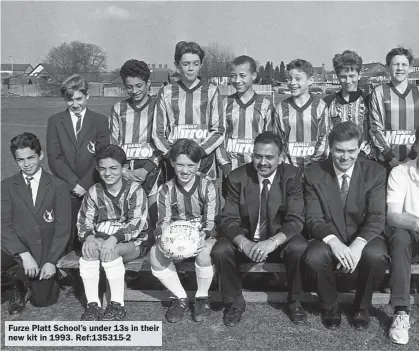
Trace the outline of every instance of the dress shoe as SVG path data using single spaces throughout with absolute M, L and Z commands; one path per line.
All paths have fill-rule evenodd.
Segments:
M 339 310 L 339 305 L 335 304 L 333 307 L 328 310 L 323 312 L 322 321 L 323 325 L 327 328 L 333 330 L 335 330 L 339 328 L 341 324 L 341 316 Z
M 26 286 L 22 288 L 15 288 L 11 293 L 9 300 L 9 304 L 8 311 L 10 315 L 13 315 L 21 313 L 25 308 L 26 304 L 26 301 L 28 301 L 31 295 L 29 290 Z
M 232 305 L 230 305 L 224 310 L 224 314 L 223 321 L 225 325 L 231 327 L 236 325 L 240 322 L 242 315 L 245 311 L 245 307 L 241 308 L 238 308 Z
M 307 314 L 301 305 L 299 301 L 288 305 L 291 321 L 295 324 L 303 324 L 307 322 Z
M 363 330 L 369 328 L 370 318 L 368 311 L 366 310 L 359 310 L 354 314 L 352 322 L 353 326 L 356 330 Z

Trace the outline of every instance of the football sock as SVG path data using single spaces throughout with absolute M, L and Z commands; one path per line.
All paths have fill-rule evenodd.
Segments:
M 186 292 L 183 287 L 178 276 L 175 265 L 171 262 L 169 266 L 161 271 L 157 271 L 152 268 L 152 274 L 173 294 L 178 298 L 186 298 L 187 296 Z
M 100 270 L 99 272 L 100 264 L 100 260 L 90 261 L 85 260 L 82 258 L 80 258 L 79 263 L 79 267 L 80 275 L 83 281 L 84 288 L 87 301 L 86 303 L 97 302 L 100 307 L 101 305 L 99 298 L 99 284 Z
M 208 297 L 208 293 L 214 274 L 214 266 L 201 267 L 196 264 L 196 261 L 195 263 L 195 268 L 197 283 L 197 291 L 195 297 Z
M 394 312 L 395 314 L 399 312 L 403 312 L 401 311 L 408 313 L 409 313 L 409 308 L 406 306 L 396 306 L 394 310 Z
M 111 294 L 111 300 L 119 303 L 124 307 L 124 291 L 125 287 L 124 283 L 125 271 L 125 267 L 123 263 L 122 257 L 118 257 L 118 258 L 112 261 L 108 262 L 102 262 L 102 265 L 105 271 L 107 279 L 109 283 Z

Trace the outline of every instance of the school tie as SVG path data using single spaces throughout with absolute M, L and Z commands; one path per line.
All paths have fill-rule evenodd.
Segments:
M 75 134 L 77 140 L 78 135 L 81 130 L 82 124 L 82 115 L 79 113 L 77 113 L 75 114 L 78 119 L 77 118 L 76 128 L 76 132 Z
M 260 199 L 260 206 L 259 227 L 259 235 L 260 241 L 262 241 L 266 239 L 267 229 L 267 210 L 268 192 L 269 194 L 268 186 L 270 183 L 269 179 L 264 179 L 262 183 L 263 185 L 261 194 Z
M 343 174 L 342 177 L 342 182 L 340 191 L 340 195 L 343 207 L 345 207 L 346 203 L 347 196 L 349 188 L 348 180 L 349 176 L 347 174 Z
M 33 198 L 32 191 L 31 182 L 33 179 L 34 178 L 29 176 L 24 178 L 26 178 L 26 181 L 27 187 L 30 197 L 32 200 L 33 202 Z

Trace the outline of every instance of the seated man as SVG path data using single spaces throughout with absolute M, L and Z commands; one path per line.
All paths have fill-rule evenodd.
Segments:
M 307 227 L 313 239 L 309 244 L 303 259 L 306 267 L 316 282 L 317 290 L 323 314 L 322 322 L 328 329 L 337 329 L 341 323 L 336 285 L 335 268 L 345 273 L 352 273 L 357 270 L 357 285 L 354 303 L 355 312 L 352 325 L 358 330 L 367 328 L 369 324 L 369 316 L 368 309 L 371 304 L 373 291 L 383 279 L 388 262 L 387 248 L 383 232 L 385 223 L 385 191 L 386 173 L 384 167 L 374 162 L 358 157 L 363 139 L 360 127 L 350 121 L 345 121 L 334 126 L 328 137 L 331 151 L 331 157 L 307 168 L 305 175 L 305 186 L 304 193 L 306 208 Z
M 409 309 L 410 305 L 409 294 L 409 286 L 411 275 L 411 258 L 419 253 L 419 157 L 417 156 L 415 160 L 410 160 L 392 169 L 389 176 L 387 192 L 387 217 L 388 223 L 392 228 L 392 232 L 389 239 L 389 251 L 391 258 L 391 275 L 390 279 L 391 297 L 391 303 L 394 307 L 394 318 L 389 333 L 389 337 L 394 343 L 401 344 L 407 344 L 409 340 L 408 329 L 409 331 Z M 414 148 L 419 152 L 419 128 L 417 128 L 415 134 L 415 138 Z
M 83 243 L 82 250 L 82 256 L 79 261 L 80 275 L 83 281 L 87 302 L 87 307 L 80 320 L 92 321 L 96 320 L 119 321 L 125 316 L 124 299 L 124 289 L 125 263 L 135 259 L 146 250 L 140 250 L 140 246 L 145 247 L 148 241 L 147 204 L 147 197 L 139 182 L 127 181 L 123 176 L 128 167 L 125 151 L 117 145 L 108 145 L 99 149 L 96 155 L 97 169 L 100 175 L 101 181 L 90 188 L 84 198 L 78 216 L 77 226 L 80 239 Z M 101 311 L 98 289 L 99 288 L 100 262 L 104 269 L 110 288 L 111 300 L 104 312 Z
M 302 170 L 296 167 L 288 164 L 281 163 L 282 142 L 280 136 L 269 131 L 259 134 L 254 140 L 253 161 L 234 170 L 227 177 L 227 194 L 225 206 L 221 216 L 221 228 L 220 237 L 212 250 L 211 255 L 219 273 L 223 300 L 225 305 L 224 322 L 225 326 L 233 326 L 240 322 L 241 317 L 245 309 L 245 302 L 242 292 L 242 282 L 238 268 L 240 262 L 284 261 L 287 271 L 289 294 L 288 301 L 291 314 L 291 318 L 294 323 L 304 323 L 308 317 L 299 302 L 302 289 L 300 266 L 300 260 L 307 247 L 306 239 L 301 235 L 304 223 L 304 207 L 302 187 Z
M 218 206 L 217 192 L 213 181 L 203 174 L 199 173 L 200 161 L 204 153 L 198 143 L 190 139 L 179 139 L 173 145 L 170 152 L 170 159 L 175 172 L 175 177 L 160 187 L 158 195 L 158 220 L 155 233 L 156 237 L 156 244 L 150 250 L 152 273 L 175 297 L 166 313 L 166 319 L 173 323 L 180 321 L 188 307 L 189 302 L 185 291 L 181 283 L 173 262 L 170 258 L 166 257 L 160 244 L 162 232 L 172 223 L 179 220 L 187 220 L 197 223 L 200 229 L 201 235 L 205 236 L 205 245 L 195 252 L 195 267 L 197 283 L 197 289 L 193 314 L 193 319 L 198 322 L 204 320 L 209 314 L 208 293 L 214 274 L 214 268 L 211 261 L 210 253 L 215 241 L 215 217 Z
M 43 307 L 55 304 L 59 296 L 60 286 L 57 280 L 56 269 L 56 264 L 66 247 L 70 237 L 71 226 L 70 219 L 71 205 L 69 193 L 65 182 L 48 173 L 41 168 L 41 161 L 44 156 L 39 139 L 32 133 L 25 132 L 13 138 L 10 143 L 10 150 L 21 171 L 13 176 L 2 181 L 1 186 L 1 269 L 10 277 L 14 291 L 10 298 L 9 314 L 17 314 L 24 310 L 26 301 L 25 296 L 28 292 L 32 293 L 31 302 L 33 306 Z

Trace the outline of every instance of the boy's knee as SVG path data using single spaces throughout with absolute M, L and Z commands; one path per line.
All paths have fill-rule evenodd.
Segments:
M 153 245 L 150 250 L 150 261 L 152 268 L 156 270 L 160 270 L 164 269 L 168 267 L 172 261 L 168 258 L 164 256 L 164 255 L 160 250 L 160 249 L 157 245 Z
M 199 266 L 203 267 L 206 266 L 210 266 L 212 265 L 211 254 L 212 249 L 216 241 L 215 239 L 207 239 L 203 248 L 196 258 L 196 262 Z

